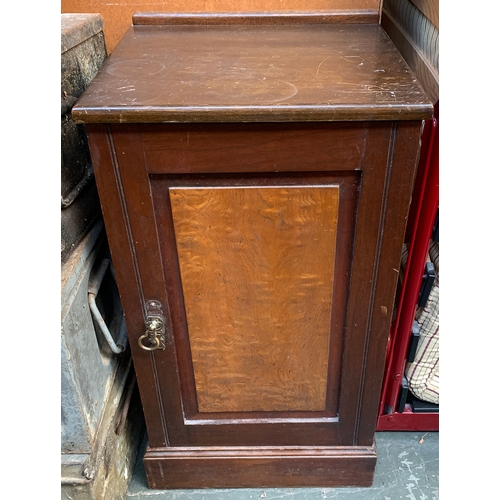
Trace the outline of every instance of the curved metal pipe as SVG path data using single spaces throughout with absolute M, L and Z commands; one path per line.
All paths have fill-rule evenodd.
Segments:
M 96 274 L 89 283 L 88 292 L 89 305 L 92 314 L 113 353 L 120 354 L 125 351 L 125 345 L 115 343 L 114 339 L 105 322 L 100 312 L 96 303 L 96 297 L 99 291 L 104 276 L 107 269 L 110 264 L 110 260 L 104 258 Z
M 89 479 L 85 477 L 77 478 L 75 478 L 61 477 L 61 485 L 85 485 L 91 483 L 93 480 L 93 478 Z

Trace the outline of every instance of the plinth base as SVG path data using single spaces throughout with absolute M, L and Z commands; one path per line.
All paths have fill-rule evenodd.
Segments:
M 147 448 L 144 458 L 144 464 L 149 487 L 155 489 L 241 488 L 262 487 L 344 487 L 348 486 L 369 487 L 373 481 L 376 462 L 375 446 L 367 447 L 229 447 L 191 448 L 187 447 L 167 448 Z

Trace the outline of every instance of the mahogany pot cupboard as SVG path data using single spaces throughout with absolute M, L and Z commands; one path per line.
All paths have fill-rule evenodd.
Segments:
M 422 122 L 432 116 L 433 106 L 375 17 L 323 13 L 278 15 L 135 14 L 132 25 L 73 110 L 75 121 L 85 124 L 147 424 L 149 443 L 143 459 L 150 488 L 349 486 L 370 486 L 376 463 L 374 438 L 385 358 L 405 226 L 418 157 Z

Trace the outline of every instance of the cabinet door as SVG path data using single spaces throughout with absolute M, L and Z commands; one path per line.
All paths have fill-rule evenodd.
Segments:
M 131 343 L 151 447 L 177 446 L 334 446 L 371 445 L 373 438 L 384 359 L 404 228 L 418 146 L 419 124 L 241 124 L 121 125 L 89 127 L 89 138 Z M 146 304 L 152 300 L 161 305 L 166 323 L 165 350 L 145 351 L 138 342 L 145 329 Z

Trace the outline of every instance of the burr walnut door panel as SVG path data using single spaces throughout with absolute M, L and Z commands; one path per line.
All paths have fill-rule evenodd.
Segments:
M 151 447 L 176 446 L 350 446 L 366 435 L 363 444 L 371 444 L 375 424 L 377 393 L 364 405 L 370 416 L 364 417 L 360 402 L 369 388 L 379 390 L 383 368 L 366 373 L 373 360 L 366 354 L 370 342 L 385 346 L 396 275 L 390 277 L 388 286 L 377 286 L 377 275 L 387 244 L 382 238 L 381 228 L 391 217 L 386 215 L 393 157 L 398 154 L 397 128 L 389 124 L 320 124 L 121 125 L 88 127 L 93 158 L 100 158 L 96 171 L 105 218 L 114 221 L 108 232 L 125 312 Z M 137 342 L 144 333 L 145 304 L 152 299 L 161 304 L 166 321 L 165 350 L 144 351 Z M 414 126 L 403 134 L 413 138 L 419 127 Z M 383 346 L 376 356 L 383 356 Z
M 332 297 L 338 210 L 338 184 L 319 186 L 169 187 L 169 199 L 174 230 L 186 320 L 184 326 L 191 353 L 195 398 L 191 413 L 201 413 L 260 412 L 326 411 L 329 348 L 332 311 Z

